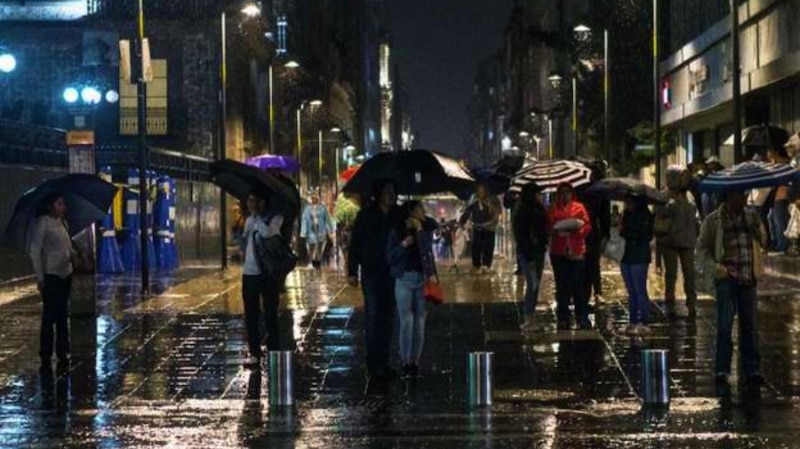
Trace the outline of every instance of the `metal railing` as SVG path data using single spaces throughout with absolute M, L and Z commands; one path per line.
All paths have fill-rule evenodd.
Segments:
M 176 179 L 205 182 L 210 181 L 210 159 L 195 156 L 173 151 L 150 147 L 150 169 L 160 173 L 166 174 Z M 138 152 L 135 146 L 98 146 L 96 150 L 96 159 L 98 167 L 110 166 L 114 169 L 126 170 L 131 167 L 136 167 Z
M 67 167 L 68 161 L 65 134 L 64 130 L 0 119 L 0 164 L 54 167 Z

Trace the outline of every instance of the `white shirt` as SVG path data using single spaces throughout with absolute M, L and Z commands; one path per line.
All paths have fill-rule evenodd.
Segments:
M 45 215 L 36 219 L 31 236 L 29 254 L 31 258 L 36 276 L 37 282 L 43 282 L 45 275 L 53 275 L 63 278 L 69 277 L 73 273 L 72 260 L 73 249 L 70 237 L 64 221 Z
M 262 274 L 257 260 L 253 237 L 254 233 L 263 238 L 267 235 L 267 227 L 262 217 L 251 215 L 246 221 L 243 233 L 243 237 L 246 243 L 246 247 L 243 268 L 243 275 L 252 276 L 257 276 Z

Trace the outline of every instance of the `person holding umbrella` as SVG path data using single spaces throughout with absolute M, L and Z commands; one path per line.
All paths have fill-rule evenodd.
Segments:
M 746 196 L 743 190 L 730 190 L 725 192 L 723 205 L 707 216 L 702 225 L 696 249 L 698 258 L 708 283 L 715 285 L 717 310 L 717 336 L 715 370 L 717 384 L 726 384 L 730 373 L 733 348 L 732 331 L 734 316 L 739 313 L 739 337 L 745 374 L 749 384 L 757 384 L 761 382 L 757 329 L 757 283 L 763 269 L 762 250 L 768 246 L 765 230 L 758 216 L 745 208 Z
M 493 260 L 495 244 L 496 231 L 502 206 L 497 198 L 489 194 L 488 187 L 484 184 L 478 184 L 474 198 L 460 218 L 459 222 L 462 227 L 469 219 L 472 223 L 472 254 L 473 272 L 487 273 L 491 271 Z
M 73 262 L 78 255 L 74 249 L 65 218 L 67 207 L 64 197 L 60 192 L 51 192 L 43 198 L 42 203 L 46 212 L 35 220 L 31 236 L 29 253 L 34 269 L 38 289 L 42 295 L 43 307 L 40 334 L 40 347 L 41 371 L 46 374 L 52 371 L 51 359 L 53 354 L 54 330 L 55 328 L 55 347 L 59 368 L 68 367 L 70 360 L 70 355 L 68 312 L 73 269 Z
M 559 331 L 571 329 L 569 308 L 571 301 L 575 307 L 576 324 L 582 329 L 592 329 L 592 324 L 589 319 L 588 300 L 584 295 L 583 280 L 585 265 L 584 257 L 586 250 L 585 238 L 591 230 L 591 223 L 589 215 L 584 206 L 576 200 L 575 190 L 571 184 L 563 183 L 558 186 L 556 193 L 556 200 L 548 212 L 547 222 L 550 233 L 550 257 L 553 267 L 556 284 L 557 318 Z
M 257 252 L 257 237 L 267 235 L 268 231 L 264 216 L 266 207 L 265 192 L 254 191 L 247 199 L 247 208 L 251 215 L 246 219 L 242 238 L 245 243 L 244 261 L 242 272 L 242 292 L 249 353 L 249 358 L 244 362 L 245 366 L 259 368 L 262 356 L 260 326 L 261 306 L 262 300 L 266 304 L 268 295 L 262 277 L 262 271 Z
M 620 236 L 625 240 L 625 248 L 621 263 L 621 271 L 628 295 L 629 303 L 629 325 L 625 331 L 630 335 L 641 335 L 651 333 L 648 324 L 650 301 L 647 290 L 647 279 L 649 266 L 651 262 L 651 252 L 650 243 L 653 237 L 653 216 L 648 207 L 646 197 L 630 195 L 625 202 L 625 208 L 621 222 Z
M 391 341 L 396 307 L 394 281 L 391 275 L 386 255 L 386 248 L 389 235 L 399 220 L 399 213 L 395 183 L 390 178 L 376 180 L 372 185 L 370 202 L 359 210 L 353 226 L 348 257 L 348 283 L 353 287 L 358 286 L 360 278 L 364 299 L 365 317 L 365 340 L 367 353 L 366 362 L 370 379 L 378 381 L 387 381 L 395 374 L 389 365 Z
M 523 309 L 525 318 L 522 327 L 522 331 L 532 331 L 536 329 L 534 318 L 539 292 L 539 288 L 544 268 L 545 254 L 547 250 L 547 214 L 542 197 L 542 189 L 533 182 L 523 187 L 517 203 L 513 226 L 517 248 L 522 264 L 526 282 L 526 286 Z

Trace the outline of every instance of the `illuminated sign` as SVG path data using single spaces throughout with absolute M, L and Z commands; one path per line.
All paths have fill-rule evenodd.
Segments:
M 672 109 L 672 91 L 671 84 L 669 80 L 663 80 L 661 87 L 661 98 L 662 106 L 666 109 Z

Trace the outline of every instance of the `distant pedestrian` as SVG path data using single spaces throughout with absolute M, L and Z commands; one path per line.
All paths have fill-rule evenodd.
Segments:
M 785 253 L 788 248 L 787 238 L 784 235 L 790 219 L 789 210 L 790 197 L 789 196 L 789 188 L 786 184 L 776 187 L 774 194 L 774 200 L 771 211 L 769 215 L 769 233 L 772 239 L 770 248 L 779 253 Z M 777 148 L 771 148 L 767 153 L 768 160 L 772 163 L 783 164 L 788 164 L 790 159 L 785 148 L 779 147 Z
M 647 282 L 649 267 L 652 259 L 650 243 L 653 238 L 653 217 L 644 199 L 639 197 L 629 197 L 626 201 L 626 205 L 622 220 L 620 234 L 625 241 L 625 249 L 621 264 L 621 271 L 628 295 L 629 307 L 629 325 L 625 331 L 630 335 L 640 335 L 649 334 L 651 330 L 648 326 L 650 301 L 647 289 Z
M 713 283 L 716 289 L 717 327 L 715 373 L 717 383 L 726 384 L 730 373 L 733 349 L 732 330 L 735 314 L 739 315 L 739 334 L 741 357 L 748 382 L 757 384 L 761 382 L 757 327 L 757 282 L 763 271 L 763 259 L 762 248 L 766 248 L 765 230 L 757 215 L 745 209 L 746 197 L 743 192 L 727 192 L 724 204 L 705 219 L 701 228 L 697 246 L 697 256 L 709 285 Z
M 52 372 L 51 358 L 53 354 L 54 334 L 55 328 L 55 350 L 58 360 L 58 367 L 62 369 L 68 367 L 70 362 L 69 321 L 69 302 L 74 261 L 79 256 L 74 249 L 65 218 L 67 207 L 63 196 L 58 193 L 50 193 L 43 201 L 45 208 L 44 214 L 37 218 L 34 224 L 29 247 L 29 253 L 34 269 L 38 289 L 42 297 L 43 306 L 40 333 L 40 370 L 44 375 Z
M 548 237 L 547 228 L 547 212 L 543 203 L 541 188 L 532 183 L 523 187 L 516 207 L 513 226 L 517 250 L 521 261 L 526 284 L 523 309 L 524 315 L 523 331 L 533 331 L 537 329 L 534 318 L 537 304 L 547 248 Z
M 473 272 L 487 273 L 491 271 L 494 255 L 496 231 L 502 206 L 499 200 L 490 194 L 485 184 L 479 184 L 475 195 L 458 222 L 463 226 L 469 220 L 472 224 L 472 256 Z
M 569 304 L 574 303 L 576 323 L 581 329 L 591 329 L 592 325 L 589 319 L 588 300 L 584 295 L 583 281 L 585 266 L 584 256 L 586 249 L 585 239 L 591 230 L 591 222 L 588 213 L 583 205 L 577 201 L 573 187 L 569 184 L 562 184 L 557 189 L 555 202 L 548 212 L 548 229 L 550 233 L 550 257 L 554 272 L 556 286 L 557 318 L 559 331 L 571 328 Z
M 667 311 L 669 315 L 680 317 L 694 316 L 696 312 L 697 290 L 695 277 L 695 250 L 698 230 L 697 209 L 689 200 L 686 191 L 681 189 L 672 189 L 669 193 L 669 200 L 667 204 L 656 208 L 655 221 L 655 231 L 658 244 L 664 263 L 665 291 L 665 299 Z M 686 299 L 685 303 L 676 301 L 676 290 L 678 267 L 679 262 L 683 277 Z
M 800 207 L 798 204 L 800 201 L 796 200 L 789 207 L 790 220 L 784 235 L 787 239 L 788 248 L 787 253 L 793 256 L 800 254 L 798 244 L 800 240 Z
M 333 221 L 325 205 L 320 203 L 320 197 L 318 192 L 314 191 L 311 195 L 310 203 L 304 210 L 301 223 L 301 232 L 300 236 L 305 239 L 311 264 L 314 269 L 319 270 L 322 268 L 322 263 L 326 245 L 333 238 L 334 230 L 334 226 Z
M 366 358 L 368 372 L 370 379 L 381 381 L 389 380 L 395 373 L 389 366 L 391 340 L 393 333 L 396 307 L 394 281 L 391 275 L 386 255 L 386 247 L 389 235 L 399 221 L 399 210 L 396 203 L 397 199 L 395 184 L 389 179 L 375 181 L 371 190 L 371 200 L 360 209 L 354 223 L 350 241 L 348 261 L 348 283 L 354 287 L 358 286 L 360 280 L 364 297 Z
M 264 236 L 269 232 L 263 217 L 267 202 L 259 192 L 255 192 L 248 197 L 247 206 L 250 216 L 246 219 L 243 232 L 243 239 L 246 243 L 244 257 L 242 276 L 242 292 L 249 356 L 243 364 L 247 367 L 259 369 L 262 356 L 260 324 L 262 300 L 266 305 L 267 292 L 262 277 L 262 270 L 257 255 L 257 239 L 259 235 Z
M 423 295 L 423 288 L 426 281 L 435 274 L 435 269 L 432 248 L 432 232 L 437 226 L 435 220 L 426 217 L 423 205 L 418 201 L 408 201 L 402 207 L 398 223 L 394 230 L 390 233 L 386 247 L 387 259 L 390 266 L 391 273 L 395 280 L 395 295 L 400 326 L 399 335 L 399 344 L 400 354 L 403 365 L 403 376 L 407 378 L 417 377 L 419 373 L 419 363 L 424 345 L 427 305 Z

